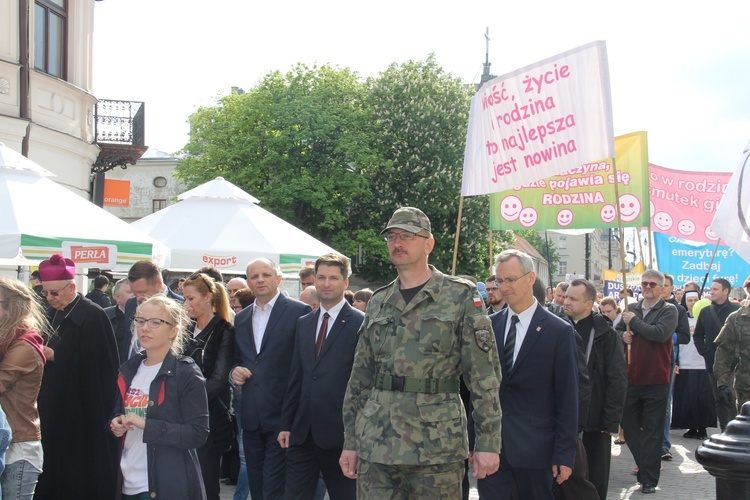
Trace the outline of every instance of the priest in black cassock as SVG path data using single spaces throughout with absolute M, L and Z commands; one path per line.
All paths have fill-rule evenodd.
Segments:
M 107 427 L 117 391 L 117 377 L 118 355 L 114 335 L 106 313 L 76 291 L 74 262 L 56 253 L 38 266 L 43 284 L 43 293 L 50 305 L 50 319 L 54 333 L 45 346 L 46 364 L 38 401 L 41 424 L 44 463 L 35 494 L 35 499 L 102 499 L 115 498 L 118 490 L 116 485 L 119 462 L 117 443 Z

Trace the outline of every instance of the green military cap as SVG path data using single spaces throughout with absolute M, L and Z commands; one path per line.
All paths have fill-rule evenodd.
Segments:
M 416 234 L 423 231 L 431 234 L 431 224 L 429 218 L 419 209 L 412 207 L 401 207 L 394 212 L 386 227 L 381 233 L 382 234 L 391 229 L 398 228 Z

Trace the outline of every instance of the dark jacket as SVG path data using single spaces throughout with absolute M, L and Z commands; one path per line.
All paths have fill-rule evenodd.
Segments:
M 538 305 L 527 331 L 526 336 L 510 372 L 506 364 L 504 356 L 500 356 L 502 375 L 500 394 L 502 410 L 502 460 L 512 467 L 525 468 L 548 469 L 553 465 L 573 466 L 577 443 L 579 399 L 578 380 L 578 351 L 575 338 L 575 331 L 568 322 L 548 311 L 545 307 Z M 504 345 L 507 316 L 512 311 L 508 308 L 490 317 L 498 346 Z
M 698 352 L 704 357 L 706 368 L 709 372 L 713 373 L 714 358 L 717 345 L 714 342 L 725 323 L 728 316 L 741 307 L 728 300 L 719 306 L 713 302 L 702 310 L 697 319 L 694 334 L 694 344 Z
M 176 356 L 170 351 L 165 358 L 159 371 L 150 386 L 143 440 L 147 446 L 148 476 L 150 497 L 158 499 L 187 499 L 202 500 L 206 498 L 200 467 L 195 449 L 203 445 L 209 433 L 208 407 L 204 380 L 191 357 Z M 115 410 L 115 416 L 124 413 L 123 402 L 125 394 L 145 355 L 138 353 L 121 366 L 118 380 L 119 394 L 118 405 Z
M 124 312 L 120 310 L 118 306 L 116 305 L 103 309 L 110 321 L 115 337 L 119 358 L 119 364 L 125 362 L 128 358 L 130 353 L 132 342 L 132 334 L 130 324 L 125 319 Z
M 687 310 L 672 297 L 668 300 L 664 301 L 671 304 L 677 308 L 678 314 L 678 323 L 675 332 L 677 335 L 677 339 L 676 343 L 681 345 L 688 344 L 690 341 L 691 334 Z
M 593 313 L 594 341 L 587 365 L 592 389 L 589 408 L 585 426 L 585 431 L 607 431 L 611 433 L 617 433 L 622 414 L 627 386 L 626 364 L 619 336 L 602 314 Z
M 342 449 L 344 441 L 344 430 L 342 416 L 343 401 L 352 369 L 358 338 L 358 331 L 365 315 L 345 302 L 326 338 L 319 354 L 315 354 L 316 331 L 321 309 L 312 312 L 298 319 L 296 329 L 296 338 L 290 373 L 290 379 L 282 411 L 280 429 L 291 431 L 290 445 L 303 445 L 310 434 L 317 446 L 323 449 Z
M 311 312 L 311 307 L 295 299 L 279 295 L 273 307 L 262 339 L 260 353 L 256 349 L 252 325 L 253 306 L 248 306 L 235 316 L 235 365 L 247 367 L 253 375 L 242 386 L 241 426 L 244 431 L 254 431 L 260 428 L 267 432 L 280 432 L 280 420 L 283 401 L 288 386 L 295 341 L 296 325 L 299 318 Z
M 643 302 L 629 305 L 629 310 L 636 314 L 630 321 L 630 330 L 634 333 L 631 345 L 631 362 L 627 366 L 628 384 L 634 386 L 657 385 L 669 384 L 672 370 L 672 339 L 678 323 L 678 313 L 676 307 L 660 298 L 658 302 L 650 309 L 645 317 L 643 311 Z M 626 331 L 626 325 L 624 321 L 617 325 L 617 331 Z
M 90 300 L 104 309 L 111 306 L 111 302 L 108 296 L 103 292 L 99 289 L 95 288 L 85 296 Z
M 197 337 L 193 338 L 194 322 L 189 328 L 191 339 L 185 353 L 193 358 L 205 378 L 205 382 L 209 408 L 210 434 L 207 443 L 214 449 L 223 453 L 230 448 L 235 437 L 234 431 L 230 419 L 231 397 L 231 387 L 229 383 L 229 374 L 234 362 L 234 329 L 232 325 L 215 315 Z
M 54 351 L 54 361 L 47 361 L 37 402 L 39 412 L 44 454 L 44 472 L 40 475 L 35 494 L 36 499 L 75 498 L 111 498 L 117 488 L 118 448 L 108 426 L 117 385 L 117 349 L 110 322 L 102 309 L 78 293 L 76 297 L 63 311 L 52 310 L 51 323 L 57 328 L 46 344 Z

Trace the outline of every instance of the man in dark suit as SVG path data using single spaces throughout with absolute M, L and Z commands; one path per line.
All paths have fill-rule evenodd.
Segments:
M 331 500 L 356 499 L 356 480 L 344 477 L 339 465 L 344 439 L 342 407 L 348 381 L 351 373 L 358 337 L 357 333 L 365 314 L 351 306 L 343 297 L 348 285 L 349 266 L 347 258 L 335 252 L 319 257 L 315 263 L 315 286 L 320 302 L 320 308 L 302 317 L 297 321 L 296 338 L 289 383 L 283 406 L 278 441 L 282 448 L 287 448 L 285 499 L 312 499 L 321 471 Z
M 500 399 L 502 410 L 502 444 L 499 472 L 477 481 L 480 498 L 493 499 L 510 499 L 513 486 L 517 488 L 518 498 L 553 499 L 553 481 L 562 484 L 570 476 L 575 458 L 578 424 L 578 356 L 574 330 L 569 323 L 554 315 L 535 300 L 532 290 L 536 275 L 533 269 L 533 260 L 526 254 L 516 250 L 506 250 L 499 255 L 496 262 L 497 283 L 509 308 L 490 316 L 497 342 L 503 376 L 500 388 Z
M 251 497 L 255 500 L 261 499 L 270 500 L 281 498 L 284 493 L 285 471 L 285 451 L 277 442 L 283 399 L 288 385 L 295 342 L 295 333 L 298 319 L 312 311 L 308 305 L 280 294 L 278 287 L 282 277 L 275 264 L 267 259 L 257 259 L 250 262 L 247 268 L 248 285 L 256 298 L 254 303 L 238 313 L 235 319 L 235 354 L 237 366 L 232 370 L 230 377 L 233 383 L 242 387 L 241 423 Z
M 133 296 L 127 279 L 120 279 L 114 286 L 112 291 L 116 304 L 104 309 L 112 325 L 115 336 L 119 356 L 119 360 L 126 361 L 129 357 L 132 340 L 131 325 L 125 321 L 125 310 L 128 300 Z

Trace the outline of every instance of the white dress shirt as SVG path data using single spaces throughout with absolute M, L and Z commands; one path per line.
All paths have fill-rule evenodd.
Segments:
M 322 305 L 319 307 L 320 313 L 318 318 L 317 325 L 315 332 L 316 338 L 321 327 L 324 315 L 327 311 L 329 317 L 327 325 L 326 338 L 330 332 L 335 321 L 339 313 L 343 307 L 346 299 L 342 298 L 340 302 L 330 309 L 326 310 Z
M 276 295 L 266 304 L 262 308 L 257 304 L 257 300 L 252 304 L 253 310 L 252 323 L 253 333 L 256 349 L 256 353 L 260 352 L 262 343 L 267 325 L 273 308 L 280 294 L 277 290 Z
M 540 304 L 535 300 L 533 305 L 520 313 L 513 311 L 509 305 L 508 308 L 508 313 L 505 330 L 504 345 L 507 340 L 507 336 L 511 325 L 511 320 L 513 315 L 517 315 L 519 320 L 516 326 L 516 337 L 513 356 L 513 364 L 515 364 L 517 357 L 526 335 L 527 331 L 537 307 Z

